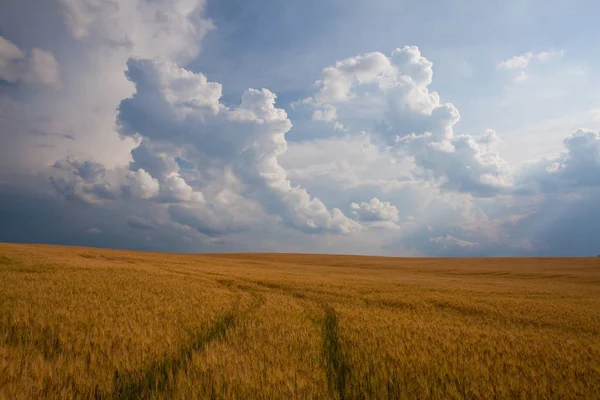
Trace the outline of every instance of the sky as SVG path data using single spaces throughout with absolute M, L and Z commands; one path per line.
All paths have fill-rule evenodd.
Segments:
M 368 2 L 353 0 L 258 1 L 222 0 L 5 0 L 0 18 L 0 241 L 76 245 L 177 252 L 284 252 L 339 253 L 405 256 L 586 256 L 600 254 L 600 78 L 600 41 L 595 40 L 600 3 L 590 0 L 376 0 Z

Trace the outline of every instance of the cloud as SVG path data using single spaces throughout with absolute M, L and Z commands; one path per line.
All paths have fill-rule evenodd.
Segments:
M 523 69 L 527 67 L 533 58 L 533 53 L 529 52 L 522 55 L 513 57 L 508 60 L 499 63 L 498 66 L 499 69 L 512 69 L 510 70 L 519 69 Z
M 371 211 L 367 201 L 361 206 L 360 202 L 350 209 L 365 216 L 361 218 L 351 212 L 362 224 L 370 228 L 388 228 L 384 229 L 369 229 L 372 246 L 382 247 L 381 251 L 389 251 L 396 254 L 447 255 L 459 255 L 462 248 L 445 248 L 429 240 L 449 233 L 464 240 L 485 244 L 486 254 L 513 254 L 510 252 L 525 252 L 519 246 L 523 238 L 516 242 L 506 231 L 505 225 L 510 222 L 503 219 L 505 214 L 525 213 L 504 200 L 507 196 L 476 198 L 467 193 L 443 190 L 427 181 L 411 179 L 408 174 L 413 165 L 398 162 L 391 153 L 373 143 L 368 135 L 347 136 L 292 143 L 282 161 L 296 181 L 300 182 L 326 202 L 337 205 L 346 201 L 350 203 L 358 197 L 375 196 L 378 200 L 383 198 L 398 210 L 399 221 L 368 221 L 364 219 L 377 219 L 376 206 Z M 495 145 L 496 136 L 490 132 L 480 138 L 482 144 Z
M 234 193 L 228 192 L 223 192 L 219 197 L 202 206 L 197 205 L 193 206 L 171 205 L 168 208 L 169 215 L 173 221 L 185 226 L 191 227 L 200 233 L 210 237 L 214 237 L 254 230 L 262 223 L 266 223 L 268 219 L 261 207 L 258 203 L 243 201 L 242 197 Z
M 445 236 L 441 236 L 430 239 L 431 242 L 437 244 L 441 245 L 444 247 L 450 247 L 454 246 L 465 247 L 471 247 L 479 245 L 477 243 L 459 239 L 451 235 L 447 234 Z
M 363 221 L 390 221 L 395 222 L 399 221 L 399 217 L 397 208 L 388 202 L 383 202 L 376 198 L 372 198 L 368 203 L 364 202 L 359 203 L 351 203 L 351 209 L 353 210 L 353 214 Z
M 347 101 L 353 96 L 352 87 L 358 84 L 378 83 L 385 81 L 386 77 L 390 77 L 394 75 L 395 71 L 389 59 L 384 55 L 378 52 L 374 52 L 359 56 L 348 58 L 338 62 L 333 66 L 325 68 L 322 73 L 322 78 L 314 84 L 319 88 L 314 98 L 318 104 Z
M 103 247 L 177 252 L 224 251 L 219 247 L 215 248 L 205 244 L 200 234 L 172 222 L 161 208 L 150 202 L 137 202 L 121 199 L 99 205 L 82 202 L 66 202 L 55 194 L 55 190 L 48 181 L 37 176 L 19 176 L 19 182 L 0 186 L 0 220 L 6 223 L 0 225 L 0 242 L 41 243 Z M 81 234 L 91 227 L 101 230 L 103 234 Z M 154 227 L 154 229 L 141 229 L 140 224 Z M 234 246 L 228 248 L 233 251 Z
M 153 198 L 159 191 L 159 184 L 157 180 L 152 177 L 149 173 L 142 169 L 139 169 L 135 171 L 129 171 L 126 176 L 126 182 L 120 187 L 130 196 L 137 197 L 143 199 Z
M 76 200 L 91 203 L 100 203 L 120 197 L 136 199 L 148 199 L 154 197 L 159 191 L 159 182 L 144 170 L 140 169 L 133 171 L 128 171 L 119 169 L 107 171 L 104 165 L 90 161 L 82 161 L 69 157 L 55 162 L 54 167 L 60 174 L 50 176 L 50 180 L 59 193 L 71 200 Z
M 498 63 L 497 68 L 501 70 L 514 71 L 518 71 L 518 73 L 514 76 L 513 81 L 517 83 L 527 81 L 530 75 L 525 71 L 530 67 L 531 63 L 535 61 L 539 63 L 547 63 L 553 59 L 562 57 L 564 55 L 564 51 L 554 51 L 542 52 L 535 54 L 531 52 L 527 52 L 521 55 L 513 57 L 505 61 Z
M 419 135 L 413 135 L 401 138 L 398 142 L 402 150 L 413 156 L 417 166 L 423 168 L 426 180 L 429 173 L 438 181 L 439 187 L 446 190 L 468 193 L 480 197 L 488 197 L 508 191 L 511 184 L 510 166 L 501 158 L 496 150 L 498 140 L 494 131 L 488 130 L 485 134 L 479 137 L 468 135 L 458 135 L 447 141 L 435 142 L 429 134 Z
M 521 71 L 515 76 L 514 81 L 515 82 L 523 82 L 527 80 L 528 79 L 528 75 L 526 72 L 522 71 Z
M 500 62 L 498 65 L 498 69 L 512 70 L 516 70 L 525 69 L 529 66 L 532 61 L 547 62 L 555 58 L 561 57 L 564 55 L 564 51 L 556 51 L 542 52 L 535 54 L 531 52 L 527 52 L 521 55 L 513 57 L 505 61 Z
M 389 202 L 383 202 L 374 197 L 369 202 L 351 203 L 350 206 L 352 212 L 360 222 L 365 223 L 371 227 L 387 227 L 393 229 L 399 229 L 397 223 L 400 219 L 398 209 Z
M 517 221 L 510 231 L 512 235 L 528 238 L 524 245 L 533 248 L 533 254 L 551 256 L 595 256 L 600 254 L 600 216 L 597 205 L 600 200 L 600 192 L 597 187 L 580 190 L 572 190 L 568 193 L 555 193 L 547 194 L 540 199 L 531 213 Z
M 292 180 L 307 186 L 312 190 L 318 187 L 323 190 L 333 191 L 332 195 L 339 197 L 344 193 L 351 193 L 365 187 L 371 192 L 376 188 L 381 188 L 384 192 L 400 186 L 411 179 L 410 169 L 415 165 L 409 160 L 398 160 L 394 154 L 378 146 L 372 135 L 363 132 L 356 134 L 347 134 L 340 136 L 289 143 L 288 151 L 280 157 L 280 161 L 287 171 Z
M 243 94 L 240 106 L 229 107 L 219 102 L 221 94 L 221 85 L 209 81 L 201 73 L 193 73 L 165 60 L 137 60 L 129 60 L 127 75 L 137 87 L 133 96 L 121 102 L 118 115 L 119 130 L 122 135 L 141 139 L 139 146 L 133 150 L 130 171 L 113 170 L 117 177 L 124 175 L 127 181 L 119 186 L 122 192 L 143 199 L 156 197 L 156 201 L 164 203 L 187 203 L 180 205 L 171 204 L 168 208 L 169 214 L 174 221 L 189 226 L 206 235 L 220 235 L 251 228 L 265 212 L 280 218 L 287 225 L 309 233 L 351 233 L 363 229 L 360 224 L 348 218 L 337 207 L 329 211 L 321 200 L 309 195 L 305 189 L 292 185 L 277 158 L 287 150 L 285 135 L 292 126 L 284 110 L 275 107 L 276 96 L 268 90 L 249 89 Z M 115 192 L 116 185 L 105 178 L 105 169 L 101 164 L 68 160 L 56 164 L 57 168 L 72 172 L 71 180 L 54 178 L 55 186 L 65 195 L 89 201 L 107 198 Z
M 430 91 L 429 87 L 433 79 L 432 63 L 422 56 L 418 48 L 412 45 L 394 50 L 389 57 L 381 53 L 372 53 L 343 60 L 323 70 L 321 79 L 316 82 L 316 92 L 312 98 L 302 101 L 304 105 L 317 107 L 315 113 L 327 107 L 336 107 L 338 121 L 351 130 L 378 127 L 372 132 L 388 150 L 400 159 L 411 158 L 415 165 L 412 176 L 416 180 L 432 180 L 444 190 L 463 192 L 482 197 L 493 196 L 510 188 L 510 167 L 499 155 L 496 150 L 498 138 L 491 130 L 479 136 L 454 134 L 454 128 L 460 117 L 457 109 L 450 103 L 442 103 L 437 92 Z M 366 110 L 372 110 L 357 122 L 357 117 Z
M 101 203 L 116 196 L 115 190 L 108 181 L 105 180 L 106 168 L 101 164 L 88 161 L 83 162 L 70 158 L 57 161 L 53 166 L 60 174 L 50 178 L 51 182 L 58 192 L 64 196 L 67 200 L 74 200 L 92 203 Z
M 172 174 L 163 178 L 163 183 L 161 187 L 160 201 L 168 203 L 190 202 L 199 204 L 204 203 L 205 199 L 203 194 L 194 190 L 179 174 Z
M 571 191 L 578 188 L 593 187 L 600 187 L 600 133 L 581 129 L 564 139 L 563 143 L 566 150 L 554 157 L 548 157 L 536 162 L 529 163 L 524 166 L 519 178 L 519 182 L 522 188 L 526 193 L 537 192 L 560 192 Z
M 203 17 L 204 0 L 176 0 L 165 3 L 148 0 L 122 0 L 118 2 L 100 2 L 96 0 L 58 0 L 62 12 L 72 35 L 75 39 L 90 41 L 96 44 L 125 48 L 132 56 L 143 57 L 150 57 L 154 56 L 182 60 L 190 60 L 198 54 L 200 39 L 214 27 L 211 21 Z
M 316 109 L 313 114 L 312 118 L 313 120 L 324 121 L 334 121 L 337 117 L 336 108 L 330 104 L 326 104 L 322 109 Z
M 8 82 L 15 83 L 21 81 L 29 84 L 46 86 L 51 87 L 60 87 L 59 66 L 52 52 L 47 51 L 36 48 L 31 49 L 29 56 L 11 42 L 0 36 L 0 79 Z
M 204 0 L 177 0 L 166 2 L 146 0 L 100 1 L 94 0 L 62 0 L 43 4 L 44 22 L 38 23 L 40 12 L 36 7 L 25 8 L 18 2 L 9 2 L 3 9 L 3 13 L 18 15 L 24 20 L 23 24 L 37 24 L 33 30 L 13 29 L 25 43 L 39 41 L 42 36 L 50 52 L 60 55 L 61 71 L 61 91 L 44 91 L 31 95 L 22 87 L 3 94 L 10 95 L 15 104 L 11 111 L 0 110 L 2 143 L 10 143 L 10 151 L 0 148 L 0 160 L 41 171 L 56 160 L 72 155 L 79 159 L 93 160 L 108 167 L 123 166 L 129 162 L 131 149 L 137 145 L 133 138 L 122 139 L 115 128 L 116 111 L 122 99 L 132 95 L 134 87 L 124 74 L 127 60 L 132 57 L 163 58 L 185 64 L 198 56 L 203 36 L 214 26 L 204 15 L 205 4 Z M 35 62 L 46 75 L 52 72 L 46 57 L 44 63 Z M 68 135 L 74 139 L 67 146 L 58 135 Z M 53 133 L 57 136 L 34 136 L 35 132 Z
M 549 170 L 552 175 L 576 185 L 587 186 L 600 186 L 600 133 L 583 130 L 578 130 L 570 136 L 566 138 L 563 142 L 567 150 L 565 154 L 557 160 L 555 160 Z

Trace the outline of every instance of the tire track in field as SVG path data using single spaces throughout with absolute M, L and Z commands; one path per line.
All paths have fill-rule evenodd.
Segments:
M 175 376 L 181 370 L 191 361 L 193 354 L 204 349 L 212 341 L 224 339 L 229 328 L 235 323 L 236 315 L 234 312 L 226 312 L 218 318 L 208 330 L 200 332 L 194 335 L 190 341 L 175 354 L 168 356 L 157 362 L 149 365 L 142 370 L 141 374 L 131 373 L 120 374 L 116 372 L 114 378 L 115 386 L 111 397 L 117 399 L 131 399 L 150 398 L 155 393 L 165 392 L 168 388 L 170 382 L 170 378 Z
M 212 342 L 225 339 L 228 331 L 240 320 L 260 307 L 264 302 L 264 298 L 247 287 L 240 285 L 233 285 L 228 282 L 217 282 L 230 288 L 234 287 L 243 292 L 248 292 L 253 298 L 252 304 L 245 310 L 239 310 L 237 304 L 229 311 L 224 313 L 216 319 L 210 328 L 194 334 L 189 342 L 180 348 L 177 352 L 147 366 L 141 370 L 130 372 L 120 373 L 116 371 L 114 377 L 114 390 L 107 398 L 128 400 L 160 397 L 159 394 L 168 394 L 172 384 L 172 378 L 176 376 L 179 371 L 184 370 L 191 361 L 194 354 L 202 351 Z
M 325 316 L 322 323 L 323 349 L 323 355 L 325 363 L 328 382 L 330 390 L 335 393 L 340 400 L 346 399 L 347 387 L 351 374 L 351 366 L 344 357 L 338 335 L 338 325 L 337 314 L 333 308 L 325 305 Z
M 257 281 L 247 281 L 250 283 L 260 286 L 266 290 L 278 293 L 282 295 L 306 300 L 319 305 L 324 310 L 324 318 L 320 321 L 322 336 L 322 348 L 324 365 L 329 389 L 334 398 L 342 400 L 354 398 L 353 394 L 348 395 L 352 372 L 351 365 L 345 357 L 343 351 L 339 338 L 338 316 L 334 308 L 322 300 L 312 299 L 304 291 L 290 290 L 283 285 L 271 282 Z
M 355 381 L 353 362 L 349 360 L 345 354 L 345 350 L 340 340 L 340 330 L 338 322 L 338 314 L 331 302 L 339 301 L 340 295 L 324 291 L 303 290 L 299 288 L 290 288 L 283 284 L 273 282 L 250 280 L 246 279 L 245 281 L 258 286 L 267 291 L 277 293 L 283 296 L 292 297 L 298 300 L 301 304 L 306 301 L 317 305 L 323 311 L 324 315 L 318 318 L 310 318 L 312 322 L 321 326 L 323 367 L 327 379 L 329 391 L 329 398 L 342 400 L 367 399 L 377 396 L 390 399 L 405 398 L 402 380 L 394 376 L 390 377 L 385 385 L 380 387 L 374 387 L 371 381 L 366 376 Z M 338 299 L 331 299 L 327 300 L 317 297 L 319 293 L 323 296 L 336 296 Z M 359 362 L 373 364 L 373 361 L 367 356 Z M 354 296 L 344 296 L 345 300 Z

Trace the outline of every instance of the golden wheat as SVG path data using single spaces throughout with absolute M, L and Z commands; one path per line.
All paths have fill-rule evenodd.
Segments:
M 52 246 L 0 244 L 0 398 L 13 399 L 53 398 L 176 399 L 205 398 L 325 399 L 452 398 L 600 398 L 600 259 L 416 259 L 304 255 L 177 255 Z

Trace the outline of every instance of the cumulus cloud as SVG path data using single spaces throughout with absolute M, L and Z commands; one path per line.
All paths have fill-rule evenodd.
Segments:
M 425 174 L 430 174 L 438 181 L 441 188 L 454 191 L 468 193 L 481 197 L 486 197 L 501 193 L 506 190 L 510 183 L 509 164 L 501 158 L 496 150 L 498 140 L 494 131 L 488 131 L 480 137 L 468 135 L 458 135 L 448 141 L 436 142 L 431 140 L 431 136 L 427 134 L 407 136 L 398 140 L 402 150 L 406 150 L 408 154 L 413 156 L 417 166 L 423 168 Z
M 91 41 L 103 45 L 122 47 L 132 55 L 140 57 L 156 56 L 174 59 L 176 58 L 188 60 L 197 55 L 199 40 L 214 26 L 210 20 L 203 18 L 204 0 L 178 0 L 166 2 L 158 2 L 150 0 L 122 0 L 118 2 L 106 2 L 94 0 L 59 0 L 62 12 L 73 36 L 77 39 Z
M 106 171 L 105 167 L 101 164 L 88 161 L 79 161 L 70 157 L 63 160 L 58 160 L 53 167 L 62 173 L 59 175 L 55 175 L 50 178 L 53 185 L 59 193 L 69 200 L 77 200 L 90 203 L 100 203 L 104 200 L 115 198 L 115 191 L 108 181 L 105 180 Z
M 442 102 L 438 94 L 429 90 L 433 78 L 432 65 L 415 46 L 394 50 L 390 57 L 374 53 L 340 62 L 326 69 L 314 96 L 300 103 L 314 108 L 313 119 L 341 122 L 355 130 L 357 125 L 346 117 L 366 101 L 383 106 L 369 118 L 379 122 L 375 130 L 338 138 L 293 145 L 294 153 L 288 154 L 285 135 L 293 127 L 285 111 L 275 106 L 276 96 L 266 89 L 245 91 L 239 105 L 221 104 L 222 87 L 202 74 L 189 71 L 166 59 L 130 59 L 126 75 L 135 86 L 134 94 L 121 102 L 117 118 L 119 134 L 137 139 L 128 169 L 113 174 L 135 179 L 137 186 L 104 178 L 99 167 L 71 165 L 79 182 L 62 190 L 89 199 L 91 193 L 100 201 L 134 193 L 137 197 L 165 207 L 169 220 L 209 237 L 219 237 L 256 229 L 262 222 L 272 226 L 278 222 L 305 233 L 353 233 L 368 228 L 401 229 L 398 207 L 376 197 L 368 202 L 350 204 L 351 220 L 338 208 L 328 209 L 320 198 L 311 196 L 306 188 L 292 185 L 290 176 L 313 188 L 315 179 L 333 178 L 334 187 L 376 187 L 379 192 L 401 190 L 409 182 L 431 182 L 431 197 L 438 190 L 484 198 L 510 192 L 513 171 L 497 152 L 500 139 L 492 129 L 478 135 L 455 134 L 454 127 L 460 117 L 453 104 Z M 456 233 L 444 233 L 454 225 L 444 225 L 430 231 L 426 240 L 446 250 L 504 243 L 523 252 L 528 238 L 509 239 L 506 232 L 507 219 L 489 217 L 476 206 L 470 214 L 461 213 L 454 223 Z M 415 230 L 415 223 L 426 223 L 417 217 L 418 208 L 407 209 L 408 238 Z M 297 153 L 304 145 L 306 153 Z M 340 195 L 332 198 L 339 204 Z M 371 162 L 378 168 L 366 167 Z M 346 144 L 354 150 L 344 150 Z
M 56 162 L 53 167 L 60 173 L 50 177 L 51 182 L 58 191 L 68 199 L 92 203 L 100 203 L 120 197 L 139 199 L 148 199 L 154 197 L 159 191 L 159 182 L 143 169 L 128 171 L 120 169 L 107 171 L 104 165 L 95 162 L 78 160 L 71 157 L 67 158 Z
M 288 151 L 281 156 L 281 162 L 293 180 L 312 187 L 320 186 L 325 189 L 333 190 L 338 197 L 344 192 L 355 190 L 361 187 L 369 187 L 369 191 L 379 188 L 385 191 L 394 189 L 411 179 L 410 170 L 415 166 L 408 160 L 398 160 L 395 155 L 378 147 L 372 135 L 363 132 L 356 134 L 347 134 L 342 136 L 290 143 Z
M 389 57 L 381 53 L 372 53 L 343 60 L 323 70 L 321 79 L 316 82 L 317 91 L 312 97 L 302 103 L 317 107 L 315 113 L 327 107 L 335 107 L 337 111 L 337 120 L 352 129 L 357 127 L 354 116 L 369 108 L 364 105 L 374 104 L 373 113 L 362 120 L 371 120 L 371 126 L 377 124 L 377 129 L 373 132 L 385 146 L 399 158 L 410 158 L 415 162 L 414 179 L 434 180 L 442 189 L 470 193 L 477 196 L 492 196 L 506 190 L 510 185 L 510 167 L 496 152 L 497 136 L 491 130 L 479 136 L 454 134 L 454 127 L 460 117 L 457 109 L 450 103 L 442 103 L 439 94 L 428 89 L 433 77 L 432 63 L 422 56 L 418 48 L 412 45 L 394 50 Z
M 398 209 L 389 202 L 383 202 L 374 197 L 369 202 L 351 203 L 350 208 L 357 219 L 371 227 L 386 227 L 394 229 L 399 229 L 397 223 L 400 219 Z
M 561 179 L 567 180 L 573 184 L 589 186 L 596 186 L 600 185 L 600 132 L 595 132 L 583 130 L 578 130 L 570 136 L 566 138 L 563 142 L 568 152 L 559 160 L 559 164 L 552 163 L 557 166 L 549 171 Z
M 339 61 L 333 66 L 325 68 L 322 73 L 322 78 L 314 84 L 319 88 L 314 97 L 317 103 L 324 103 L 341 102 L 349 100 L 353 96 L 352 89 L 354 85 L 361 84 L 376 83 L 383 84 L 386 78 L 394 75 L 395 71 L 389 59 L 384 55 L 378 52 L 373 52 Z
M 30 84 L 41 85 L 51 87 L 60 87 L 59 66 L 52 52 L 47 51 L 36 48 L 31 49 L 29 56 L 11 42 L 0 36 L 0 79 L 8 82 L 15 83 L 21 81 Z
M 115 128 L 116 111 L 121 100 L 132 95 L 134 87 L 124 74 L 127 60 L 132 57 L 163 58 L 181 63 L 189 62 L 199 54 L 202 38 L 214 25 L 204 16 L 205 0 L 177 0 L 166 2 L 146 0 L 101 1 L 93 0 L 61 0 L 44 4 L 45 22 L 31 30 L 14 29 L 29 42 L 43 36 L 53 54 L 60 54 L 61 74 L 61 91 L 41 92 L 29 97 L 24 90 L 14 90 L 16 105 L 13 112 L 0 111 L 0 133 L 5 143 L 10 142 L 10 152 L 0 148 L 0 161 L 10 159 L 15 163 L 27 163 L 27 167 L 42 170 L 58 159 L 73 155 L 80 159 L 92 159 L 109 167 L 121 166 L 129 162 L 131 149 L 138 143 L 130 138 L 122 139 Z M 34 75 L 39 82 L 42 76 L 52 76 L 51 57 L 38 57 L 41 53 L 31 50 L 31 58 L 38 60 L 33 65 L 40 67 L 19 70 L 38 71 L 20 75 L 23 79 Z M 36 23 L 40 11 L 36 6 L 27 11 L 19 2 L 9 2 L 2 10 L 7 14 L 13 12 L 22 16 L 24 25 Z M 65 144 L 59 135 L 68 135 L 73 138 L 72 143 Z M 51 137 L 34 134 L 39 131 L 57 134 Z M 19 120 L 16 130 L 12 125 L 9 120 Z
M 159 190 L 159 184 L 157 180 L 152 177 L 149 173 L 142 169 L 139 169 L 135 171 L 129 171 L 126 176 L 126 182 L 121 188 L 129 195 L 143 199 L 147 199 L 156 195 Z
M 219 197 L 203 206 L 192 206 L 172 205 L 168 207 L 168 213 L 172 220 L 182 225 L 190 227 L 202 234 L 211 237 L 219 236 L 256 229 L 256 226 L 265 222 L 264 213 L 259 204 L 243 201 L 240 196 L 230 192 L 222 192 Z
M 195 191 L 179 174 L 171 174 L 162 179 L 163 183 L 161 187 L 161 191 L 160 200 L 164 202 L 171 203 L 185 202 L 200 203 L 198 204 L 204 203 L 204 195 L 200 192 Z
M 584 187 L 600 187 L 600 133 L 581 129 L 568 136 L 563 142 L 566 150 L 556 157 L 550 157 L 525 165 L 519 177 L 519 181 L 525 193 L 538 192 L 562 192 Z
M 218 235 L 250 228 L 265 212 L 281 219 L 286 225 L 310 233 L 332 232 L 337 233 L 350 233 L 363 229 L 360 224 L 344 215 L 338 208 L 328 210 L 321 200 L 309 195 L 306 189 L 292 185 L 278 159 L 287 149 L 285 135 L 292 127 L 285 111 L 275 107 L 276 96 L 266 89 L 245 91 L 240 106 L 230 107 L 220 103 L 221 85 L 208 81 L 204 75 L 186 70 L 167 60 L 129 60 L 127 75 L 137 88 L 133 96 L 121 102 L 118 115 L 119 130 L 122 135 L 141 139 L 139 146 L 133 150 L 128 172 L 114 170 L 117 175 L 124 174 L 127 181 L 120 185 L 121 192 L 144 199 L 155 197 L 156 202 L 185 204 L 168 206 L 169 214 L 174 221 L 189 226 L 206 235 Z M 54 178 L 55 186 L 62 192 L 90 202 L 91 196 L 106 198 L 115 193 L 114 185 L 105 178 L 105 169 L 101 164 L 68 159 L 56 164 L 57 168 L 70 172 L 72 180 Z
M 109 2 L 59 0 L 60 10 L 75 40 L 85 42 L 85 46 L 73 46 L 73 51 L 68 52 L 71 72 L 65 84 L 64 97 L 36 101 L 40 108 L 23 105 L 31 122 L 43 118 L 47 127 L 58 132 L 68 132 L 74 143 L 70 148 L 48 145 L 49 153 L 64 151 L 75 154 L 55 163 L 51 184 L 66 198 L 104 206 L 111 202 L 133 202 L 146 201 L 157 204 L 153 212 L 160 212 L 160 207 L 186 208 L 216 224 L 219 218 L 244 221 L 240 214 L 244 208 L 258 220 L 265 215 L 261 202 L 281 202 L 281 214 L 287 223 L 313 231 L 350 231 L 345 226 L 360 227 L 335 210 L 330 212 L 320 200 L 310 197 L 303 189 L 292 187 L 275 158 L 285 150 L 284 134 L 292 126 L 284 111 L 274 107 L 275 96 L 267 90 L 246 92 L 240 106 L 230 110 L 220 103 L 221 84 L 207 81 L 206 76 L 178 67 L 198 55 L 200 41 L 213 24 L 203 16 L 204 4 L 203 0 L 176 0 L 167 4 L 145 0 L 128 0 L 117 3 Z M 264 193 L 257 199 L 245 199 L 246 186 L 252 187 L 254 179 L 264 182 Z M 23 56 L 19 49 L 6 45 L 6 58 L 16 59 Z M 126 64 L 132 57 L 152 58 L 145 68 L 132 59 L 128 69 Z M 120 104 L 118 133 L 115 124 L 115 112 L 121 101 L 135 94 L 131 99 Z M 81 102 L 81 93 L 96 94 Z M 261 167 L 245 168 L 250 163 L 261 164 Z M 159 73 L 152 73 L 151 64 L 155 64 Z M 122 166 L 128 158 L 132 159 L 127 167 Z M 195 136 L 195 128 L 205 131 Z M 24 142 L 24 149 L 34 147 Z M 239 174 L 230 180 L 222 178 Z M 190 164 L 182 169 L 181 162 Z M 264 126 L 266 134 L 259 133 Z M 120 142 L 119 135 L 127 139 Z
M 383 202 L 376 198 L 372 198 L 368 203 L 364 202 L 359 203 L 351 203 L 351 209 L 353 210 L 353 214 L 363 221 L 390 221 L 397 222 L 399 219 L 397 208 L 388 202 Z

